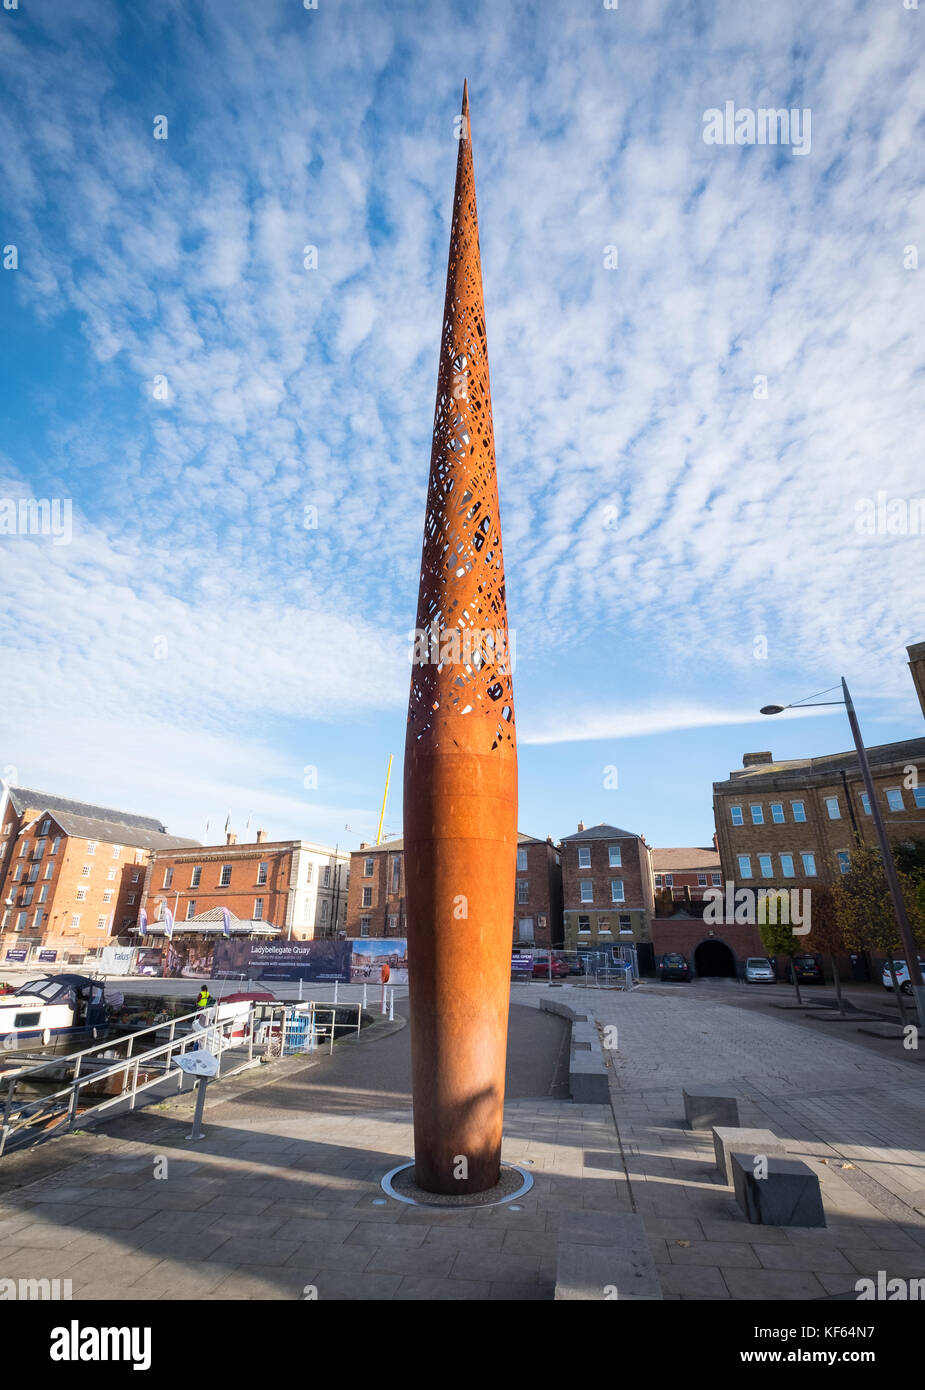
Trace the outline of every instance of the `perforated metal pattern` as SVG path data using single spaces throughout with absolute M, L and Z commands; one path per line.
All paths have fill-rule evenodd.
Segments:
M 409 735 L 416 740 L 455 737 L 462 717 L 476 725 L 466 730 L 465 744 L 475 752 L 514 744 L 514 711 L 480 258 L 467 88 L 464 90 L 439 368 L 417 618 L 417 631 L 430 633 L 429 652 L 450 657 L 414 664 L 409 705 Z

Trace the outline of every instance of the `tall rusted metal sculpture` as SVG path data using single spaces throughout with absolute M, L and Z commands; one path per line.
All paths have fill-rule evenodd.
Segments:
M 404 768 L 404 835 L 410 987 L 415 1161 L 415 1182 L 427 1192 L 458 1195 L 483 1192 L 499 1182 L 517 841 L 517 771 L 510 655 L 467 90 L 464 86 L 417 615 L 417 647 L 411 682 Z

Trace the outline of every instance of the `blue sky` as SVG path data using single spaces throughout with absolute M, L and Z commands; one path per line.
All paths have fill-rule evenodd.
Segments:
M 386 829 L 401 831 L 401 764 L 456 149 L 453 126 L 464 76 L 469 80 L 510 620 L 515 634 L 522 829 L 559 838 L 584 818 L 644 832 L 655 845 L 710 843 L 712 784 L 758 747 L 784 758 L 837 751 L 850 742 L 842 711 L 768 721 L 754 711 L 849 680 L 869 743 L 923 734 L 903 647 L 925 637 L 925 534 L 861 534 L 857 509 L 880 492 L 906 503 L 924 495 L 923 270 L 906 268 L 910 245 L 925 253 L 922 50 L 925 14 L 898 1 L 820 6 L 621 0 L 620 7 L 322 0 L 309 12 L 294 0 L 34 3 L 0 13 L 0 246 L 16 245 L 20 268 L 1 271 L 0 497 L 73 498 L 73 540 L 0 535 L 0 772 L 25 784 L 160 816 L 180 835 L 232 825 L 353 846 L 374 836 L 388 753 L 396 758 Z M 811 149 L 705 144 L 703 113 L 725 104 L 811 110 Z M 167 116 L 168 139 L 154 140 L 154 117 Z

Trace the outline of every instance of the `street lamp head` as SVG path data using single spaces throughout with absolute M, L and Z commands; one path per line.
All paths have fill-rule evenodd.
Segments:
M 763 715 L 775 715 L 784 711 L 785 707 L 778 705 L 768 705 L 761 708 L 759 712 Z

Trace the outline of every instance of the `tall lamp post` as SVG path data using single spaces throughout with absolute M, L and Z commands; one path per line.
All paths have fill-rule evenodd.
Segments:
M 834 701 L 799 701 L 789 705 L 769 705 L 761 708 L 762 715 L 775 715 L 791 708 L 802 708 L 826 705 L 845 705 L 857 752 L 866 793 L 874 822 L 898 929 L 906 960 L 920 1028 L 925 1029 L 925 984 L 919 964 L 918 955 L 886 829 L 876 797 L 869 763 L 853 702 L 845 680 L 841 678 L 841 685 L 844 699 Z

